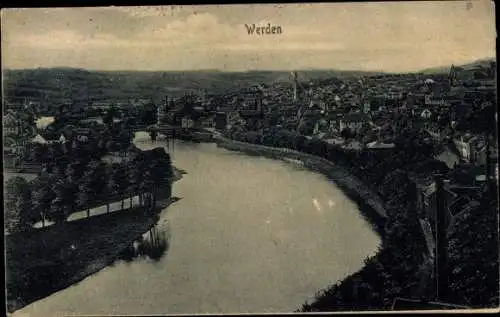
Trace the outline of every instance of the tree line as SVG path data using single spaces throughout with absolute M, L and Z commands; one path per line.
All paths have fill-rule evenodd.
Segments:
M 29 230 L 36 222 L 41 221 L 43 225 L 46 220 L 61 223 L 67 220 L 68 216 L 75 211 L 86 209 L 89 217 L 90 208 L 106 204 L 109 213 L 109 202 L 122 200 L 122 210 L 124 206 L 124 200 L 128 198 L 131 206 L 132 196 L 139 195 L 140 206 L 151 208 L 155 206 L 159 189 L 170 191 L 170 180 L 172 176 L 172 169 L 170 157 L 161 147 L 150 151 L 129 150 L 127 159 L 122 162 L 114 163 L 106 163 L 90 156 L 86 161 L 83 157 L 74 156 L 72 160 L 63 164 L 56 164 L 50 173 L 44 171 L 38 178 L 28 181 L 21 177 L 14 177 L 8 180 L 6 186 L 6 227 L 10 232 Z

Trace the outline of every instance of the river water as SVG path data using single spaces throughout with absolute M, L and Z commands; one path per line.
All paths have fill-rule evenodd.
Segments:
M 121 260 L 76 284 L 19 310 L 13 316 L 39 316 L 99 314 L 103 315 L 162 314 L 292 312 L 314 296 L 316 292 L 360 269 L 366 257 L 375 253 L 381 240 L 361 216 L 356 204 L 351 201 L 332 183 L 323 176 L 285 162 L 240 154 L 219 148 L 214 144 L 198 144 L 176 141 L 172 155 L 173 165 L 187 172 L 182 179 L 174 184 L 173 195 L 182 199 L 163 211 L 157 227 L 160 231 L 168 229 L 168 250 L 159 258 L 138 257 L 131 260 Z M 155 143 L 150 142 L 145 133 L 138 133 L 134 141 L 142 150 L 166 145 L 161 139 Z

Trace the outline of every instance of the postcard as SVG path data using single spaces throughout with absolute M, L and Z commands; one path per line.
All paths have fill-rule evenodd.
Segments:
M 6 305 L 10 316 L 261 314 L 327 312 L 499 311 L 497 82 L 495 12 L 492 0 L 463 1 L 351 2 L 334 3 L 14 8 L 1 10 L 5 252 L 6 258 Z

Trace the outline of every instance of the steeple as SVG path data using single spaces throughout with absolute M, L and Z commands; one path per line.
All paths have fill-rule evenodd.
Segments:
M 455 86 L 456 84 L 457 78 L 456 69 L 453 63 L 450 69 L 449 78 L 449 82 L 450 86 Z

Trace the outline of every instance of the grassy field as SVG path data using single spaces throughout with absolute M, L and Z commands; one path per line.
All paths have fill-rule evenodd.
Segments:
M 141 208 L 101 215 L 78 221 L 64 223 L 29 232 L 13 234 L 5 236 L 6 248 L 6 258 L 7 306 L 9 313 L 69 286 L 102 269 L 115 261 L 123 250 L 130 246 L 132 242 L 146 232 L 157 222 L 159 211 L 167 206 L 170 202 L 165 202 L 152 214 L 146 215 Z

